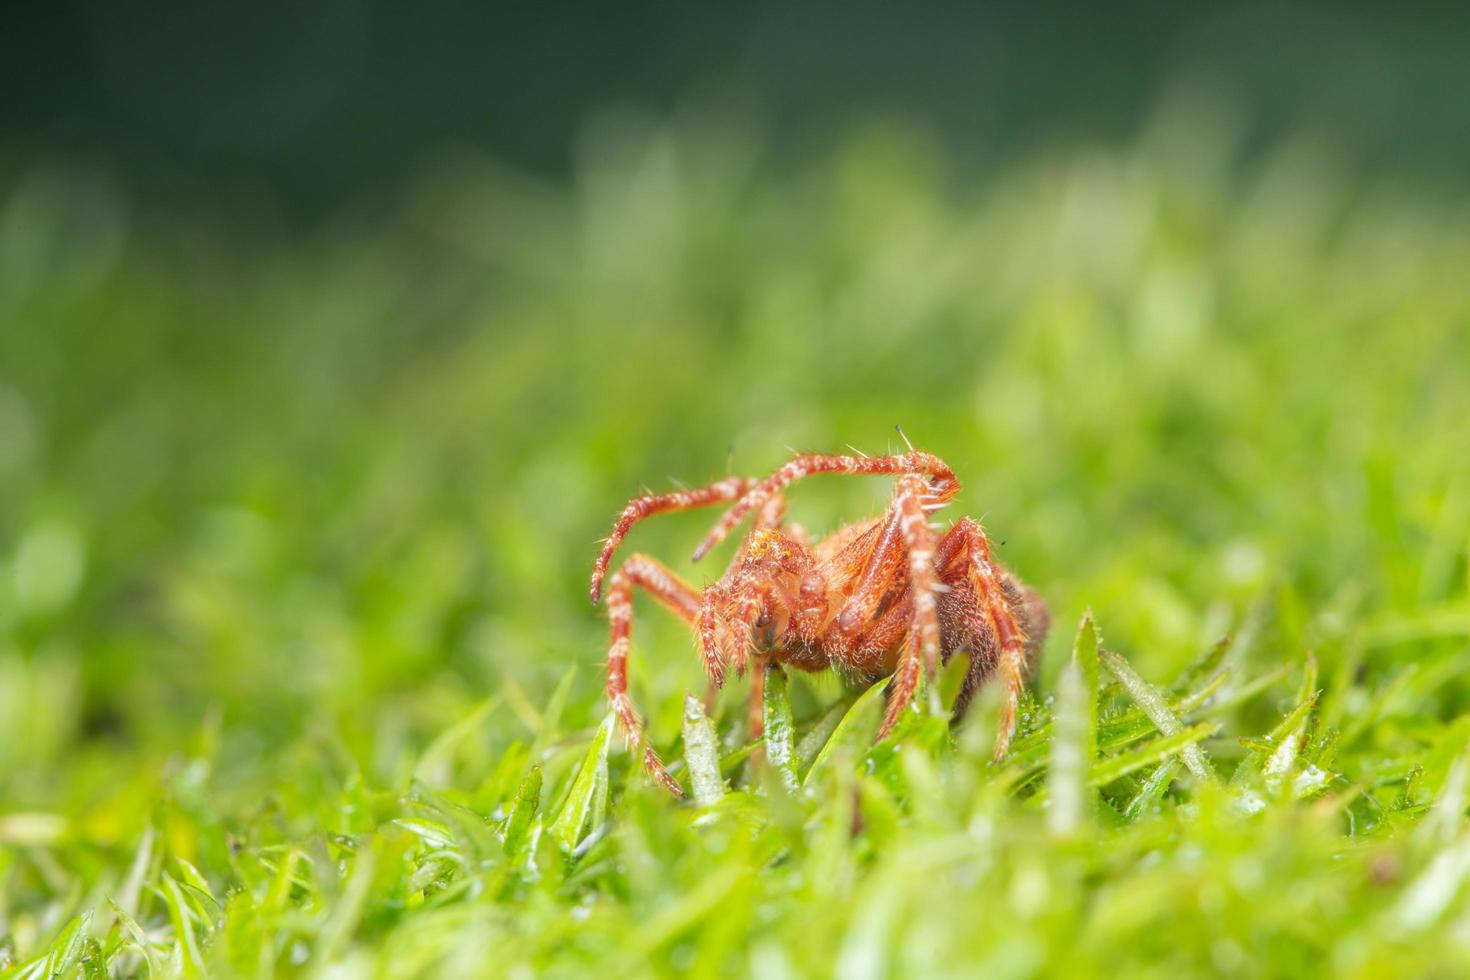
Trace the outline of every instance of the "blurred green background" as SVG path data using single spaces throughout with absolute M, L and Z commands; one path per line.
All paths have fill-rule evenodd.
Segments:
M 1169 674 L 1265 600 L 1275 609 L 1264 659 L 1313 650 L 1382 677 L 1426 655 L 1463 656 L 1470 529 L 1470 168 L 1469 39 L 1452 11 L 1313 5 L 1128 10 L 847 6 L 716 11 L 649 4 L 599 11 L 445 5 L 428 13 L 343 1 L 242 9 L 85 4 L 12 14 L 0 50 L 0 737 L 0 809 L 62 814 L 89 844 L 62 857 L 59 880 L 15 864 L 9 914 L 35 909 L 58 881 L 98 882 L 168 799 L 213 826 L 271 793 L 310 799 L 312 781 L 358 772 L 376 786 L 403 786 L 431 740 L 490 695 L 500 701 L 477 752 L 443 778 L 473 781 L 526 726 L 572 664 L 574 724 L 597 723 L 605 626 L 584 595 L 597 540 L 626 499 L 641 490 L 774 469 L 792 449 L 887 451 L 903 429 L 967 480 L 956 510 L 984 518 L 1008 564 L 1050 600 L 1058 626 L 1040 672 L 1046 690 L 1084 606 L 1145 674 Z M 661 744 L 675 739 L 683 692 L 702 683 L 681 626 L 639 606 L 633 688 Z M 793 514 L 818 531 L 882 506 L 886 483 L 830 480 L 797 489 Z M 630 541 L 699 581 L 717 571 L 684 560 L 712 513 L 652 521 Z M 1464 709 L 1470 682 L 1452 671 L 1406 714 L 1449 719 Z M 210 871 L 208 839 L 179 832 L 176 847 Z M 309 833 L 309 804 L 288 819 Z
M 1013 566 L 1050 597 L 1062 624 L 1091 602 L 1111 631 L 1147 658 L 1184 657 L 1275 582 L 1300 583 L 1313 603 L 1444 597 L 1463 579 L 1463 555 L 1416 552 L 1436 522 L 1464 523 L 1465 209 L 1446 117 L 1465 102 L 1437 97 L 1455 40 L 1409 14 L 1304 7 L 1057 18 L 1005 8 L 934 12 L 899 39 L 893 11 L 759 11 L 725 34 L 721 14 L 640 9 L 557 19 L 528 8 L 415 16 L 348 4 L 258 13 L 80 7 L 8 36 L 11 99 L 0 234 L 0 492 L 6 797 L 33 802 L 98 791 L 57 764 L 173 743 L 209 717 L 241 759 L 265 758 L 305 730 L 335 731 L 385 777 L 451 708 L 513 679 L 536 701 L 570 663 L 590 699 L 598 685 L 602 625 L 582 597 L 587 564 L 614 511 L 636 491 L 775 467 L 789 449 L 892 448 L 896 422 L 969 479 L 960 507 L 987 520 Z M 697 671 L 669 627 L 650 614 L 636 671 L 649 709 L 672 716 Z M 881 505 L 882 484 L 803 486 L 795 510 L 818 529 Z M 631 547 L 681 559 L 707 517 L 696 514 L 643 527 Z

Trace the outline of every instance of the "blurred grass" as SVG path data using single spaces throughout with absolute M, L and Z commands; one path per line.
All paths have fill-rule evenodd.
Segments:
M 637 973 L 705 969 L 774 975 L 1419 974 L 1467 969 L 1465 778 L 1470 525 L 1470 196 L 1345 171 L 1309 137 L 1250 153 L 1186 106 L 1163 114 L 1127 154 L 1060 150 L 978 183 L 953 174 L 926 135 L 891 123 L 864 127 L 826 163 L 785 170 L 748 132 L 611 117 L 589 135 L 583 168 L 568 187 L 544 185 L 471 156 L 446 161 L 385 219 L 344 219 L 302 241 L 137 213 L 107 176 L 39 163 L 0 191 L 0 962 L 225 973 L 560 974 L 605 964 Z M 792 448 L 886 450 L 896 424 L 968 479 L 958 509 L 984 518 L 1010 564 L 1049 599 L 1056 621 L 1014 766 L 987 768 L 988 717 L 951 746 L 929 719 L 867 757 L 859 717 L 795 800 L 750 764 L 733 767 L 739 789 L 702 815 L 643 785 L 617 741 L 601 756 L 603 625 L 584 597 L 590 557 L 615 510 L 638 489 L 774 468 Z M 1085 607 L 1145 684 L 1169 685 L 1183 725 L 1220 724 L 1204 744 L 1218 787 L 1175 767 L 1116 773 L 1153 724 L 1090 667 L 1059 681 Z M 631 673 L 657 742 L 678 754 L 686 691 L 703 687 L 682 628 L 640 605 Z M 884 483 L 814 482 L 796 492 L 793 515 L 818 530 L 878 507 Z M 709 514 L 651 521 L 631 544 L 702 580 L 684 560 Z M 1230 673 L 1195 704 L 1187 666 L 1228 632 Z M 792 679 L 798 735 L 840 694 L 836 682 Z M 715 722 L 729 749 L 743 711 L 733 693 Z M 1042 813 L 1060 786 L 1064 816 Z

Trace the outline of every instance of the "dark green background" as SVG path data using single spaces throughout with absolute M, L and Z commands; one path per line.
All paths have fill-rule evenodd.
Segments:
M 1255 4 L 702 4 L 376 3 L 365 0 L 200 4 L 168 0 L 160 3 L 57 3 L 7 11 L 0 35 L 0 147 L 94 159 L 121 170 L 150 199 L 306 219 L 319 218 L 346 200 L 372 207 L 452 146 L 473 146 L 534 173 L 561 174 L 574 167 L 587 119 L 610 105 L 629 104 L 658 114 L 736 110 L 757 119 L 780 154 L 798 158 L 825 147 L 855 121 L 882 112 L 935 128 L 956 160 L 967 166 L 995 166 L 1044 142 L 1129 141 L 1169 87 L 1185 82 L 1216 93 L 1256 146 L 1305 128 L 1326 134 L 1351 165 L 1458 179 L 1470 177 L 1470 35 L 1462 5 L 1339 3 Z

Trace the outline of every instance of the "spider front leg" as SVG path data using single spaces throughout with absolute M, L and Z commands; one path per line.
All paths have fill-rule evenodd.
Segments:
M 890 689 L 888 707 L 878 738 L 886 737 L 915 694 L 923 667 L 932 678 L 937 672 L 940 656 L 940 625 L 935 592 L 940 588 L 934 562 L 936 551 L 933 532 L 928 523 L 928 513 L 942 506 L 952 491 L 938 491 L 919 473 L 906 473 L 898 480 L 888 513 L 876 529 L 876 539 L 853 576 L 856 584 L 833 622 L 833 641 L 851 667 L 862 668 L 875 651 L 890 651 L 898 643 L 900 652 Z M 903 599 L 904 619 L 894 620 L 898 607 L 890 604 L 880 618 L 879 610 L 895 588 L 906 581 L 907 585 Z M 875 646 L 874 641 L 881 633 L 882 644 Z
M 877 457 L 817 454 L 802 454 L 795 457 L 770 476 L 748 488 L 696 548 L 692 558 L 697 561 L 722 540 L 751 511 L 762 506 L 791 483 L 809 476 L 825 473 L 868 475 L 926 474 L 930 477 L 928 491 L 940 501 L 949 500 L 959 489 L 958 479 L 947 463 L 932 454 L 919 451 L 903 454 Z
M 706 588 L 699 612 L 697 629 L 701 656 L 713 690 L 723 686 L 725 678 L 725 664 L 731 663 L 739 676 L 745 673 L 751 644 L 748 631 L 759 611 L 761 600 L 766 596 L 764 587 L 738 579 L 734 591 L 721 584 L 714 584 Z M 761 508 L 750 534 L 744 539 L 726 571 L 726 579 L 742 564 L 752 541 L 760 532 L 781 527 L 786 508 L 786 500 L 778 494 L 769 499 Z M 743 628 L 745 632 L 737 634 L 732 626 Z
M 753 659 L 747 714 L 747 726 L 751 739 L 759 739 L 763 730 L 764 694 L 769 658 L 760 653 L 754 634 L 756 625 L 772 597 L 771 583 L 743 568 L 755 542 L 782 528 L 786 507 L 785 498 L 778 493 L 762 504 L 750 533 L 745 538 L 720 582 L 707 587 L 699 614 L 698 633 L 701 656 L 709 678 L 707 705 L 712 713 L 716 691 L 724 684 L 726 664 L 731 664 L 742 677 Z M 804 548 L 808 539 L 804 530 L 798 528 L 797 547 Z
M 748 707 L 748 727 L 752 738 L 759 738 L 762 730 L 764 689 L 768 659 L 755 651 L 749 635 L 749 625 L 759 611 L 762 592 L 752 591 L 733 598 L 717 586 L 709 586 L 698 614 L 698 631 L 701 656 L 709 678 L 706 700 L 706 711 L 713 713 L 716 693 L 723 686 L 727 661 L 743 676 L 753 660 Z M 727 614 L 732 610 L 736 611 L 733 619 Z
M 1038 647 L 1049 620 L 1044 603 L 1038 596 L 1023 589 L 1012 575 L 993 561 L 989 541 L 980 525 L 969 517 L 961 518 L 940 543 L 940 566 L 958 587 L 972 594 L 966 596 L 969 642 L 972 646 L 969 669 L 954 708 L 955 718 L 962 716 L 977 689 L 991 670 L 997 670 L 1005 687 L 994 753 L 997 763 L 1005 757 L 1015 731 L 1020 695 L 1028 662 Z
M 635 523 L 653 514 L 691 509 L 740 499 L 755 482 L 745 477 L 731 477 L 700 488 L 663 494 L 641 496 L 630 501 L 621 513 L 594 563 L 589 590 L 590 598 L 594 605 L 599 601 L 604 577 L 616 549 Z
M 700 594 L 658 561 L 647 556 L 635 554 L 629 558 L 609 580 L 607 602 L 610 631 L 609 650 L 607 660 L 606 694 L 633 747 L 643 747 L 643 764 L 652 777 L 676 796 L 684 796 L 682 789 L 667 770 L 654 749 L 646 743 L 642 723 L 629 698 L 626 667 L 631 641 L 632 611 L 632 592 L 634 585 L 642 588 L 662 605 L 690 624 L 695 623 L 701 609 Z
M 895 676 L 884 720 L 878 735 L 880 739 L 888 734 L 913 698 L 918 686 L 921 666 L 932 684 L 936 678 L 940 656 L 940 627 L 936 594 L 939 585 L 935 568 L 935 541 L 928 520 L 929 511 L 942 505 L 942 501 L 932 496 L 927 482 L 919 474 L 907 474 L 900 478 L 895 493 L 893 512 L 906 556 L 913 619 Z
M 734 635 L 724 614 L 729 602 L 726 592 L 719 584 L 713 584 L 705 589 L 696 617 L 696 626 L 701 658 L 712 690 L 722 688 L 725 681 L 727 663 L 732 663 L 738 674 L 743 674 L 746 666 L 748 640 Z
M 923 661 L 917 632 L 911 628 L 905 635 L 898 665 L 890 681 L 885 714 L 875 740 L 880 741 L 889 735 L 912 700 L 918 688 Z

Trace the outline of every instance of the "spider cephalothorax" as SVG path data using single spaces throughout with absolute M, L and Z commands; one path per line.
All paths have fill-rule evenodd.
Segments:
M 697 561 L 753 511 L 757 517 L 726 573 L 701 593 L 656 560 L 638 553 L 628 558 L 607 583 L 611 641 L 607 664 L 607 697 L 632 741 L 643 742 L 642 727 L 627 694 L 626 664 L 631 636 L 632 588 L 637 585 L 692 626 L 711 685 L 722 686 L 730 667 L 742 675 L 754 660 L 752 706 L 759 709 L 766 664 L 775 662 L 806 671 L 833 669 L 856 681 L 892 675 L 887 710 L 877 738 L 885 737 L 914 696 L 922 671 L 932 675 L 957 652 L 969 654 L 968 669 L 952 715 L 961 718 L 976 690 L 994 672 L 1006 687 L 994 756 L 999 760 L 1008 749 L 1025 672 L 1048 627 L 1046 604 L 993 559 L 988 539 L 978 523 L 964 516 L 940 536 L 928 518 L 952 499 L 960 487 L 951 468 L 932 454 L 912 451 L 893 456 L 799 455 L 763 481 L 734 477 L 697 489 L 635 498 L 623 510 L 594 565 L 590 596 L 596 604 L 614 551 L 635 522 L 652 514 L 724 503 L 734 503 L 695 551 Z M 847 525 L 815 544 L 799 525 L 784 525 L 784 488 L 799 478 L 820 473 L 897 475 L 893 500 L 882 516 Z M 644 764 L 652 775 L 675 794 L 683 793 L 651 747 L 643 745 Z

